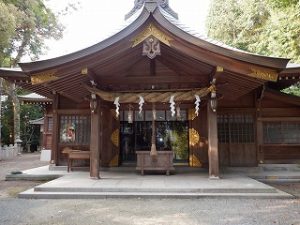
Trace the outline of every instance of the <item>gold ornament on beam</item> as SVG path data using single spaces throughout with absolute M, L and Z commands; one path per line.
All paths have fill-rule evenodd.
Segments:
M 170 46 L 170 42 L 172 39 L 167 35 L 151 23 L 150 23 L 148 27 L 134 38 L 133 41 L 132 47 L 134 47 L 143 42 L 148 38 L 151 36 L 155 37 L 157 39 L 161 42 L 167 45 L 168 46 Z
M 44 72 L 38 73 L 31 75 L 31 81 L 32 85 L 35 85 L 44 83 L 56 80 L 57 79 L 59 78 L 56 76 L 55 75 L 57 71 L 55 70 L 48 70 L 50 71 L 46 71 Z
M 274 71 L 261 70 L 254 68 L 250 68 L 251 72 L 251 73 L 248 74 L 249 76 L 260 79 L 269 81 L 273 81 L 276 82 L 278 78 L 278 73 Z

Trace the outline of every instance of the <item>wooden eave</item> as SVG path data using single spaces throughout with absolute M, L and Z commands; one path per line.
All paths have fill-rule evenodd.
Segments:
M 273 89 L 268 88 L 265 90 L 264 97 L 268 97 L 273 99 L 279 101 L 286 103 L 292 104 L 293 105 L 300 106 L 300 97 L 288 94 L 286 94 L 277 90 L 273 90 Z
M 8 80 L 14 81 L 17 80 L 21 80 L 23 81 L 30 80 L 30 77 L 26 75 L 23 71 L 16 70 L 3 68 L 0 68 L 0 77 L 2 77 Z

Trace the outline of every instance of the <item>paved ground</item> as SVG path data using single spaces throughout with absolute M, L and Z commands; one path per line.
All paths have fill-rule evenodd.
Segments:
M 227 224 L 240 225 L 272 225 L 276 224 L 285 225 L 300 225 L 300 198 L 284 200 L 276 199 L 224 199 L 220 198 L 216 199 L 206 198 L 193 200 L 189 199 L 112 199 L 86 200 L 28 200 L 13 198 L 13 195 L 8 195 L 6 191 L 17 186 L 26 189 L 25 185 L 34 186 L 35 182 L 7 182 L 3 181 L 4 175 L 14 169 L 28 169 L 32 167 L 41 166 L 46 164 L 38 161 L 39 156 L 28 154 L 8 162 L 0 162 L 0 188 L 2 195 L 0 199 L 0 225 L 62 225 L 69 224 L 76 225 L 103 224 L 138 225 L 136 224 L 155 225 L 163 224 L 170 225 L 176 224 L 201 225 L 206 225 L 210 224 L 219 225 Z M 295 184 L 291 185 L 276 185 L 276 187 L 281 188 L 285 191 L 292 193 L 300 197 L 300 184 Z

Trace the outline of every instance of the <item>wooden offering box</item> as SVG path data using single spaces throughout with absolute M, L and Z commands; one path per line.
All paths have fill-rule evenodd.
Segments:
M 142 175 L 144 175 L 144 170 L 151 171 L 166 171 L 166 175 L 170 175 L 170 171 L 174 170 L 173 161 L 173 151 L 157 151 L 157 155 L 156 157 L 150 156 L 150 151 L 136 151 L 137 157 L 137 163 L 136 170 L 140 170 Z

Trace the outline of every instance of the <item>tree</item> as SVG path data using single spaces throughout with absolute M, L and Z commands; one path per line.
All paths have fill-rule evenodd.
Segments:
M 290 58 L 291 62 L 300 63 L 300 4 L 298 0 L 216 0 L 212 0 L 212 2 L 207 22 L 208 36 L 214 39 L 219 40 L 229 45 L 246 51 L 263 55 Z M 299 83 L 292 88 L 293 90 L 286 89 L 286 93 L 298 94 L 300 91 L 294 91 L 299 89 Z
M 58 22 L 58 16 L 53 13 L 50 8 L 45 5 L 43 0 L 0 0 L 0 67 L 16 67 L 21 58 L 25 55 L 30 56 L 31 59 L 37 59 L 39 55 L 41 55 L 46 48 L 44 42 L 46 39 L 53 38 L 58 39 L 62 37 L 63 26 Z M 0 87 L 5 93 L 9 95 L 13 102 L 14 111 L 14 118 L 15 124 L 14 129 L 14 140 L 19 139 L 20 135 L 20 107 L 17 95 L 18 88 L 14 84 L 10 84 L 0 81 L 1 86 Z M 4 127 L 9 124 L 5 124 L 6 120 L 2 120 Z M 67 7 L 64 11 L 68 11 Z
M 59 23 L 56 15 L 46 6 L 42 0 L 0 0 L 0 11 L 5 12 L 7 17 L 6 22 L 3 26 L 8 29 L 4 38 L 3 44 L 0 48 L 1 52 L 0 62 L 1 66 L 15 66 L 25 54 L 29 55 L 32 59 L 36 59 L 41 54 L 45 48 L 44 43 L 45 39 L 54 38 L 58 39 L 62 37 L 63 26 Z

